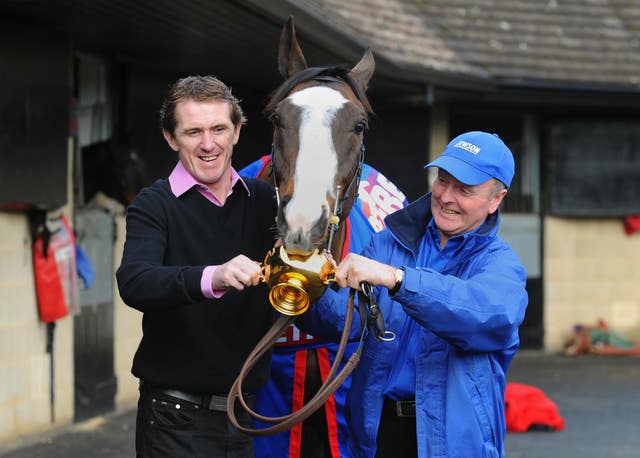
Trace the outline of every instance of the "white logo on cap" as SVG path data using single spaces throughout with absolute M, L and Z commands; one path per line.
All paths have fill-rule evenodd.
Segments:
M 454 146 L 465 150 L 475 155 L 476 155 L 480 152 L 481 148 L 474 144 L 465 141 L 459 140 Z

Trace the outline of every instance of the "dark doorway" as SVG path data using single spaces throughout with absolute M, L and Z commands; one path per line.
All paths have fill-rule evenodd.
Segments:
M 74 420 L 81 421 L 113 410 L 117 381 L 114 371 L 114 336 L 113 249 L 115 229 L 115 222 L 111 215 L 99 209 L 82 209 L 77 212 L 75 221 L 77 240 L 91 261 L 94 273 L 94 280 L 88 289 L 80 290 L 80 313 L 74 317 L 74 365 L 75 387 Z
M 540 152 L 539 143 L 540 133 L 534 116 L 517 110 L 501 110 L 497 108 L 490 109 L 486 107 L 475 109 L 467 107 L 458 109 L 454 107 L 451 111 L 450 125 L 452 138 L 466 131 L 479 130 L 498 134 L 515 156 L 516 174 L 502 207 L 502 221 L 499 235 L 512 246 L 527 270 L 527 282 L 526 287 L 529 297 L 529 302 L 524 321 L 520 328 L 521 348 L 538 349 L 542 348 L 544 335 L 543 322 L 542 239 L 542 231 L 540 203 Z

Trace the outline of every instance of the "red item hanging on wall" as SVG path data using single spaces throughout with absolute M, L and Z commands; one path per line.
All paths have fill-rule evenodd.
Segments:
M 75 273 L 75 240 L 72 232 L 65 217 L 61 215 L 59 227 L 52 233 L 48 228 L 46 222 L 39 223 L 33 246 L 33 257 L 34 277 L 38 309 L 40 320 L 46 323 L 51 323 L 69 314 L 77 305 L 77 281 Z
M 45 239 L 44 235 L 39 235 L 36 239 L 33 245 L 33 258 L 34 276 L 38 308 L 40 320 L 46 323 L 50 323 L 67 315 L 68 311 L 65 301 L 64 293 L 53 249 L 49 243 L 45 243 Z

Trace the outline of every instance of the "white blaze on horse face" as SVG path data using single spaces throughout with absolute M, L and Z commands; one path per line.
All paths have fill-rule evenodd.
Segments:
M 310 231 L 313 225 L 323 214 L 323 210 L 330 211 L 326 197 L 327 193 L 334 195 L 334 178 L 337 171 L 337 156 L 332 135 L 332 125 L 336 112 L 349 101 L 337 90 L 322 86 L 308 88 L 295 93 L 288 97 L 293 104 L 301 108 L 299 135 L 299 148 L 295 170 L 295 187 L 293 195 L 286 209 L 285 216 L 291 232 L 299 232 L 306 233 Z

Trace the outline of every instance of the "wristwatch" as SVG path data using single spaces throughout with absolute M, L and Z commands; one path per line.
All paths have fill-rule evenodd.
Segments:
M 391 295 L 395 295 L 399 290 L 404 279 L 404 268 L 396 268 L 394 272 L 395 282 L 394 286 L 390 289 L 389 290 L 389 294 Z

